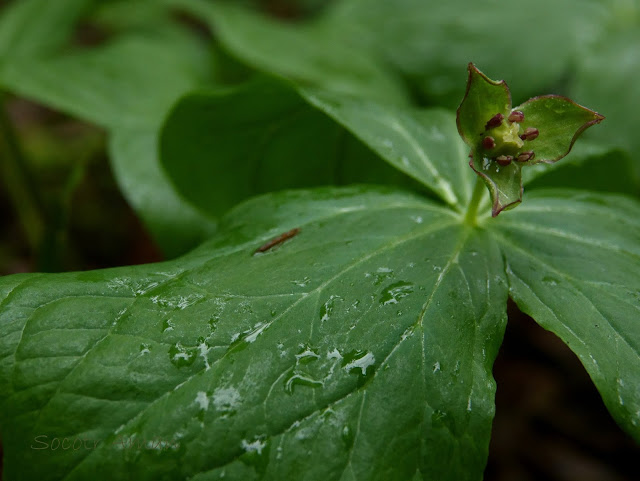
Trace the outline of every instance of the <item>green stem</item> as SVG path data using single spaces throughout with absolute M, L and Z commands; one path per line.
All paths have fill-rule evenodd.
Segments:
M 10 197 L 18 214 L 26 238 L 33 252 L 37 253 L 41 242 L 46 223 L 46 219 L 44 205 L 30 175 L 13 126 L 6 112 L 5 95 L 0 91 L 0 170 L 6 191 Z
M 477 177 L 476 182 L 468 208 L 464 220 L 466 224 L 473 226 L 476 224 L 476 217 L 479 205 L 485 192 L 486 188 L 484 183 L 480 177 Z

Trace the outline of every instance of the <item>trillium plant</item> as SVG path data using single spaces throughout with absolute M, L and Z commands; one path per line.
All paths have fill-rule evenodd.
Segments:
M 89 3 L 24 0 L 2 19 L 0 46 L 11 36 L 11 48 L 1 49 L 0 80 L 4 89 L 103 127 L 108 139 L 110 161 L 121 189 L 168 257 L 165 262 L 80 272 L 16 274 L 0 278 L 0 433 L 4 457 L 4 480 L 179 480 L 458 481 L 482 479 L 488 454 L 497 388 L 491 370 L 504 337 L 509 299 L 544 328 L 556 334 L 578 356 L 619 426 L 640 442 L 640 203 L 631 195 L 542 182 L 562 170 L 553 163 L 568 154 L 580 133 L 604 117 L 561 96 L 541 96 L 512 108 L 509 89 L 469 65 L 467 91 L 456 114 L 445 108 L 415 106 L 403 85 L 364 50 L 348 50 L 358 42 L 330 43 L 350 30 L 330 21 L 305 28 L 269 21 L 230 2 L 167 1 L 213 29 L 239 79 L 230 84 L 212 76 L 210 37 L 192 34 L 190 23 L 142 35 L 127 33 L 133 21 L 108 1 L 98 18 L 117 25 L 109 42 L 77 49 L 68 43 L 51 44 L 51 32 L 60 33 Z M 24 40 L 32 13 L 46 7 L 36 24 L 59 18 L 39 36 Z M 576 167 L 591 154 L 580 142 L 562 162 Z M 175 16 L 161 16 L 159 2 L 139 7 L 157 22 L 175 22 Z M 464 61 L 456 72 L 461 94 L 464 83 Z

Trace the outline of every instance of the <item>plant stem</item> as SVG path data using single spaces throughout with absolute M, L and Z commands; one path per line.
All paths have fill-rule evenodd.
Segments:
M 480 202 L 485 191 L 485 185 L 481 178 L 477 177 L 473 192 L 472 197 L 469 203 L 467 211 L 464 220 L 466 224 L 473 226 L 476 224 L 476 216 Z
M 6 111 L 5 95 L 0 91 L 0 170 L 5 188 L 12 201 L 17 212 L 26 238 L 34 254 L 38 253 L 46 223 L 44 204 L 35 187 L 19 145 L 15 131 Z

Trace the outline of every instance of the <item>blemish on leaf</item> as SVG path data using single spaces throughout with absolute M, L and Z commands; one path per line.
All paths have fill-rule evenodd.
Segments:
M 263 253 L 267 251 L 280 244 L 281 244 L 297 235 L 301 231 L 298 227 L 284 233 L 269 241 L 255 250 L 254 255 L 259 253 Z

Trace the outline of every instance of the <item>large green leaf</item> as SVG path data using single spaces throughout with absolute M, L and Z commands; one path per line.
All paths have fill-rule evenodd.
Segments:
M 411 185 L 418 184 L 383 161 L 363 145 L 339 124 L 308 104 L 290 84 L 272 79 L 262 78 L 234 88 L 196 92 L 186 96 L 175 106 L 164 125 L 161 137 L 161 160 L 166 172 L 182 196 L 210 216 L 216 218 L 237 203 L 254 195 L 282 189 L 334 184 L 367 183 Z
M 541 325 L 557 334 L 577 354 L 601 393 L 606 405 L 614 417 L 635 439 L 640 440 L 640 209 L 638 203 L 622 197 L 577 192 L 564 194 L 551 191 L 531 195 L 521 207 L 500 219 L 491 230 L 497 235 L 506 259 L 511 296 L 522 310 L 530 315 Z
M 257 70 L 294 80 L 302 85 L 316 87 L 339 93 L 394 103 L 407 103 L 408 97 L 402 83 L 365 48 L 345 36 L 345 31 L 339 23 L 319 19 L 313 22 L 293 24 L 267 17 L 231 2 L 209 2 L 202 0 L 167 0 L 173 4 L 181 7 L 209 24 L 216 37 L 231 54 Z
M 465 227 L 451 211 L 414 195 L 358 187 L 289 192 L 252 199 L 230 213 L 213 240 L 182 259 L 161 264 L 78 273 L 0 278 L 0 412 L 8 478 L 48 480 L 59 479 L 234 479 L 382 480 L 395 479 L 481 480 L 494 410 L 494 383 L 490 370 L 504 331 L 507 287 L 500 250 L 484 231 Z M 300 233 L 263 253 L 253 254 L 263 243 L 296 227 Z M 51 450 L 55 438 L 82 439 L 83 449 Z

